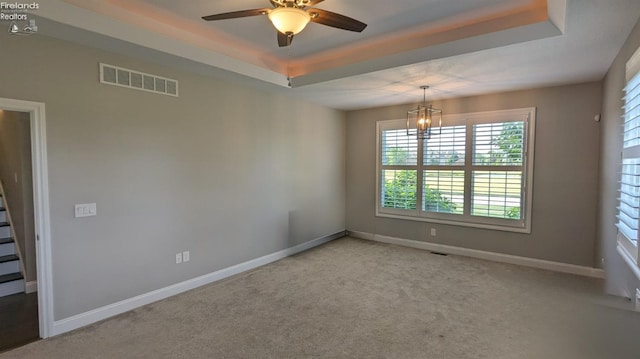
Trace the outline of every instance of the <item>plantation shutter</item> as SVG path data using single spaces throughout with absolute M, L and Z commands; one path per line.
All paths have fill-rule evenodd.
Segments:
M 433 132 L 437 134 L 426 140 L 423 145 L 422 198 L 422 210 L 427 212 L 440 213 L 463 214 L 464 204 L 464 189 L 465 179 L 464 172 L 466 149 L 466 125 L 447 126 L 440 129 L 436 128 Z
M 621 234 L 636 247 L 638 239 L 638 225 L 640 216 L 639 212 L 640 206 L 640 73 L 637 68 L 634 68 L 635 74 L 628 82 L 625 88 L 624 107 L 623 122 L 624 120 L 622 162 L 622 167 L 620 180 L 619 195 L 618 219 L 617 226 Z M 633 65 L 633 61 L 629 63 Z
M 381 131 L 381 171 L 380 175 L 381 191 L 380 195 L 382 207 L 390 209 L 413 210 L 417 209 L 417 177 L 418 143 L 416 136 L 407 136 L 406 130 L 396 129 L 386 129 Z
M 523 168 L 525 129 L 525 121 L 515 121 L 513 122 L 500 122 L 474 125 L 473 130 L 474 143 L 473 148 L 472 185 L 472 202 L 471 214 L 475 216 L 482 216 L 498 218 L 506 218 L 520 220 L 522 216 Z

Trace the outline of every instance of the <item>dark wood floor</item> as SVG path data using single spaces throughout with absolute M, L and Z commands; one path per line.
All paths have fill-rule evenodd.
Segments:
M 22 293 L 0 298 L 0 352 L 8 350 L 28 343 L 39 339 L 38 314 L 38 306 L 37 293 L 26 294 Z

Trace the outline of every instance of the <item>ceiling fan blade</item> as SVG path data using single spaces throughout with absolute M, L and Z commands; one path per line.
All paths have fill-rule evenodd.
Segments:
M 311 16 L 311 22 L 319 23 L 320 24 L 337 28 L 356 32 L 360 32 L 364 30 L 368 25 L 352 18 L 342 15 L 328 11 L 319 9 L 312 9 L 308 11 Z
M 278 45 L 281 47 L 286 47 L 291 45 L 293 37 L 293 35 L 289 35 L 282 33 L 278 31 L 277 34 Z
M 228 19 L 247 17 L 266 14 L 271 10 L 264 8 L 262 9 L 255 9 L 238 11 L 216 14 L 202 17 L 203 20 L 210 21 Z

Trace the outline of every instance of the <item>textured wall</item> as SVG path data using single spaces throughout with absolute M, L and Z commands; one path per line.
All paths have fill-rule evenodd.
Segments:
M 25 281 L 36 281 L 35 233 L 34 222 L 33 189 L 31 155 L 30 121 L 29 114 L 11 111 L 0 111 L 0 178 L 3 183 L 8 203 L 16 237 L 25 269 Z
M 281 96 L 41 36 L 14 37 L 1 33 L 3 53 L 0 59 L 0 71 L 0 97 L 46 102 L 46 109 L 52 232 L 54 316 L 58 320 L 262 256 L 319 237 L 345 229 L 345 122 L 344 113 Z M 98 83 L 98 62 L 103 62 L 175 79 L 180 82 L 180 97 L 176 98 Z M 97 202 L 97 217 L 74 218 L 74 204 Z M 191 262 L 179 265 L 174 264 L 176 252 L 191 251 Z
M 606 261 L 607 286 L 606 290 L 610 293 L 623 296 L 633 297 L 636 288 L 640 288 L 640 281 L 632 272 L 616 251 L 616 241 L 617 228 L 615 227 L 618 201 L 618 188 L 619 174 L 621 170 L 620 162 L 622 146 L 622 123 L 623 89 L 626 83 L 625 74 L 626 63 L 640 45 L 640 21 L 630 35 L 609 70 L 603 82 L 603 97 L 602 136 L 600 152 L 600 185 L 599 189 L 600 197 L 600 205 L 598 227 L 598 237 L 601 244 L 600 249 Z
M 599 123 L 594 121 L 594 116 L 600 112 L 601 84 L 597 82 L 577 85 L 537 89 L 449 100 L 434 103 L 435 107 L 443 109 L 444 114 L 449 114 L 531 107 L 537 107 L 533 193 L 532 228 L 531 234 L 525 234 L 375 217 L 376 140 L 375 121 L 405 118 L 410 105 L 387 107 L 349 112 L 347 118 L 347 229 L 416 240 L 587 266 L 596 266 L 598 261 L 594 260 L 596 244 L 596 224 L 598 167 Z M 436 228 L 438 235 L 434 237 L 428 236 L 428 228 Z

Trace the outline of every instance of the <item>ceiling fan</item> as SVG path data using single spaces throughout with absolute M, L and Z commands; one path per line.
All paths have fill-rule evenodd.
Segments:
M 209 21 L 247 17 L 261 15 L 267 15 L 269 19 L 278 31 L 277 36 L 278 43 L 280 47 L 285 47 L 291 45 L 293 36 L 302 31 L 309 22 L 312 22 L 345 30 L 360 32 L 366 28 L 367 24 L 343 15 L 320 9 L 311 8 L 325 0 L 269 0 L 273 8 L 265 8 L 245 10 L 216 14 L 202 17 L 204 20 Z

